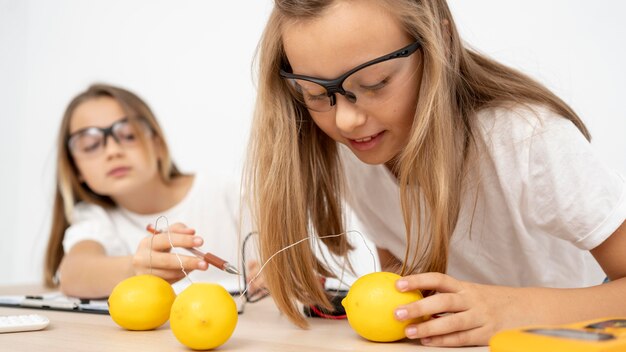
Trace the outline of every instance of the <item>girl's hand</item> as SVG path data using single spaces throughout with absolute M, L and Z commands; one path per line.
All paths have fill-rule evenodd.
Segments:
M 514 313 L 515 308 L 523 307 L 523 298 L 519 289 L 505 287 L 481 285 L 457 280 L 447 275 L 439 273 L 424 273 L 401 278 L 396 283 L 396 287 L 400 292 L 418 290 L 435 290 L 436 294 L 415 302 L 397 308 L 395 312 L 396 319 L 401 320 L 411 319 L 429 315 L 445 314 L 421 323 L 407 326 L 405 333 L 409 339 L 421 339 L 422 345 L 437 346 L 452 346 L 487 345 L 490 337 L 502 328 L 522 325 L 526 323 L 523 318 L 524 314 Z
M 183 278 L 184 274 L 181 269 L 181 265 L 176 255 L 170 252 L 171 246 L 187 248 L 201 246 L 203 242 L 202 238 L 198 236 L 194 236 L 195 230 L 187 227 L 181 223 L 177 223 L 169 227 L 169 239 L 167 232 L 161 233 L 146 237 L 141 241 L 133 258 L 132 263 L 135 274 L 152 274 L 160 277 L 171 283 L 175 282 Z M 208 268 L 208 263 L 201 259 L 187 255 L 183 255 L 179 253 L 178 256 L 187 274 L 196 269 L 205 270 Z

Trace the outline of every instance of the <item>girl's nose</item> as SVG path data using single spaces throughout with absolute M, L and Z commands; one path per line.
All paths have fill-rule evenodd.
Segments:
M 121 154 L 123 148 L 113 134 L 103 137 L 106 139 L 103 141 L 103 145 L 102 148 L 104 148 L 105 154 L 108 157 L 110 157 Z
M 365 124 L 367 117 L 363 110 L 353 103 L 349 101 L 343 96 L 339 95 L 336 99 L 335 112 L 335 122 L 338 129 L 346 134 L 350 134 L 359 127 Z

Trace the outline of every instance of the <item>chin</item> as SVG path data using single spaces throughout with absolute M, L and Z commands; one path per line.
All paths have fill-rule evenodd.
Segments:
M 362 162 L 366 164 L 373 165 L 384 165 L 394 158 L 391 156 L 385 155 L 381 153 L 367 153 L 357 152 L 353 151 L 354 155 Z

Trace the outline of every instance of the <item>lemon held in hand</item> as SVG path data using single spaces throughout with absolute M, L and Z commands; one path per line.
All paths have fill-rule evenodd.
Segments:
M 170 326 L 176 338 L 183 344 L 193 349 L 200 350 L 213 349 L 225 343 L 231 336 L 236 326 L 238 319 L 236 303 L 229 293 L 221 285 L 209 283 L 193 283 L 177 296 L 171 308 Z
M 108 300 L 110 315 L 115 322 L 122 327 L 129 330 L 149 330 L 157 328 L 163 324 L 168 320 L 171 306 L 176 296 L 170 284 L 163 279 L 153 275 L 137 275 L 124 280 L 115 286 Z
M 397 307 L 424 298 L 419 291 L 399 292 L 395 286 L 395 282 L 401 277 L 397 274 L 386 272 L 377 272 L 362 276 L 353 283 L 347 295 L 342 302 L 350 325 L 359 335 L 366 339 L 377 342 L 388 342 L 400 340 L 406 336 L 404 330 L 407 325 L 420 322 L 422 318 L 399 322 L 394 316 L 394 311 Z

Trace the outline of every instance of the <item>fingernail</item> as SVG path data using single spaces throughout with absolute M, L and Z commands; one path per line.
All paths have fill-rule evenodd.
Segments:
M 417 328 L 413 326 L 409 326 L 405 331 L 407 337 L 410 338 L 415 338 L 417 335 Z
M 194 237 L 193 242 L 194 246 L 199 246 L 203 244 L 203 239 L 200 237 Z
M 424 345 L 430 344 L 431 340 L 431 338 L 423 338 L 421 339 L 420 340 L 421 344 Z
M 200 261 L 198 264 L 198 268 L 200 269 L 204 269 L 208 268 L 208 263 L 204 261 Z
M 405 280 L 399 280 L 396 282 L 396 286 L 399 291 L 405 291 L 408 287 L 408 282 Z
M 405 309 L 397 309 L 395 312 L 396 318 L 401 320 L 407 317 L 408 315 L 408 311 Z

